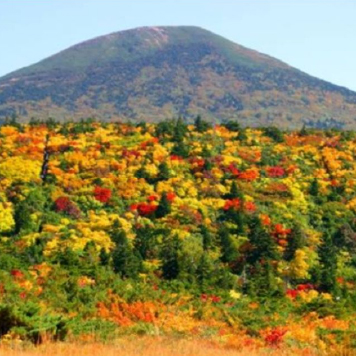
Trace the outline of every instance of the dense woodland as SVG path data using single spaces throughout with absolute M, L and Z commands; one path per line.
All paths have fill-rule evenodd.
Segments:
M 355 339 L 356 271 L 356 133 L 349 131 L 302 129 L 297 132 L 282 132 L 274 127 L 256 129 L 242 128 L 235 121 L 213 126 L 198 117 L 190 126 L 182 119 L 166 121 L 157 124 L 99 123 L 92 120 L 60 124 L 50 120 L 45 123 L 33 120 L 28 124 L 20 124 L 12 119 L 0 127 L 0 335 L 4 343 L 17 339 L 40 342 L 46 334 L 58 339 L 93 334 L 105 338 L 127 333 L 194 334 L 212 338 L 224 338 L 223 342 L 236 347 L 286 344 L 292 347 L 330 348 L 339 343 Z

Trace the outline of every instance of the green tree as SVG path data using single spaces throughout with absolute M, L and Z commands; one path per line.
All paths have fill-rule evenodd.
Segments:
M 173 237 L 169 236 L 165 236 L 164 238 L 161 258 L 162 262 L 162 274 L 163 278 L 169 280 L 176 279 L 178 276 L 180 271 L 179 266 L 179 252 L 181 245 L 179 238 L 176 234 Z
M 204 252 L 200 259 L 196 272 L 197 278 L 198 283 L 202 290 L 206 290 L 209 285 L 210 285 L 212 281 L 213 267 L 211 260 L 207 252 Z
M 101 248 L 99 255 L 100 264 L 103 266 L 108 266 L 110 263 L 110 253 L 109 253 L 104 249 L 106 248 Z
M 15 217 L 16 233 L 27 234 L 33 232 L 38 232 L 42 224 L 46 206 L 50 200 L 45 192 L 42 187 L 38 187 L 31 190 L 25 199 L 17 204 L 15 208 Z M 36 214 L 36 217 L 33 215 Z
M 115 247 L 112 253 L 113 268 L 115 272 L 121 275 L 123 277 L 132 278 L 136 278 L 141 268 L 141 259 L 139 255 L 135 252 L 128 239 L 125 232 L 121 227 L 118 220 L 114 222 L 110 235 L 112 240 L 115 244 Z
M 244 200 L 244 196 L 242 190 L 240 189 L 235 181 L 233 181 L 231 185 L 229 193 L 228 192 L 225 196 L 226 199 L 235 199 L 237 198 L 241 200 L 242 201 Z
M 282 132 L 277 127 L 271 126 L 270 127 L 266 127 L 264 130 L 264 135 L 271 138 L 274 142 L 279 143 L 285 142 L 284 141 L 284 137 Z
M 157 253 L 158 247 L 157 234 L 161 232 L 166 235 L 166 233 L 163 229 L 163 231 L 156 230 L 152 227 L 147 227 L 143 228 L 139 228 L 135 230 L 136 236 L 134 240 L 134 247 L 143 260 L 155 258 L 158 257 L 158 251 Z
M 159 204 L 155 213 L 156 218 L 161 218 L 167 215 L 171 212 L 171 202 L 168 200 L 166 191 L 164 192 L 161 197 Z
M 300 226 L 301 225 L 295 224 L 293 228 L 292 229 L 287 241 L 288 243 L 285 250 L 284 256 L 285 260 L 290 261 L 294 259 L 296 250 L 297 250 L 305 246 L 306 238 L 304 233 Z
M 141 262 L 139 256 L 135 254 L 133 249 L 129 242 L 125 233 L 122 229 L 115 237 L 116 243 L 115 248 L 112 253 L 112 258 L 114 271 L 123 277 L 132 278 L 136 278 L 140 270 Z
M 168 180 L 170 177 L 170 173 L 169 168 L 166 162 L 163 162 L 159 164 L 158 169 L 159 170 L 158 177 L 157 177 L 159 181 L 166 180 Z
M 206 131 L 210 128 L 211 128 L 211 125 L 207 122 L 202 119 L 200 115 L 198 115 L 195 120 L 195 127 L 196 131 L 202 133 Z
M 219 234 L 221 250 L 221 254 L 220 258 L 223 263 L 226 263 L 231 264 L 235 262 L 239 256 L 239 252 L 235 242 L 229 231 L 229 229 L 222 225 L 219 230 Z
M 320 279 L 319 283 L 320 289 L 326 292 L 334 292 L 336 285 L 337 261 L 337 251 L 336 247 L 333 242 L 331 235 L 327 232 L 325 232 L 322 238 L 322 242 L 318 250 L 320 266 Z
M 237 140 L 241 142 L 242 142 L 246 141 L 248 137 L 246 131 L 246 129 L 244 128 L 242 129 L 240 129 L 238 135 L 236 137 Z
M 205 251 L 209 250 L 212 246 L 213 242 L 213 238 L 212 234 L 209 230 L 205 225 L 200 225 L 200 232 L 202 236 L 202 240 L 203 246 L 204 251 Z
M 183 142 L 183 140 L 181 141 L 177 141 L 174 145 L 171 152 L 174 155 L 181 156 L 179 157 L 187 158 L 189 155 L 189 150 L 190 152 L 188 145 Z
M 320 193 L 319 190 L 320 189 L 318 179 L 316 178 L 314 178 L 310 185 L 309 190 L 309 194 L 314 197 L 318 197 Z
M 264 229 L 260 220 L 258 217 L 253 217 L 249 225 L 250 232 L 248 236 L 251 248 L 248 254 L 247 261 L 250 265 L 254 265 L 262 260 L 276 260 L 279 258 L 277 250 L 277 246 L 272 236 Z
M 230 131 L 235 132 L 239 132 L 241 128 L 239 123 L 236 121 L 228 121 L 228 122 L 221 124 Z
M 175 124 L 173 134 L 172 141 L 177 143 L 179 142 L 183 142 L 185 136 L 188 130 L 187 126 L 183 119 L 180 117 L 179 117 Z

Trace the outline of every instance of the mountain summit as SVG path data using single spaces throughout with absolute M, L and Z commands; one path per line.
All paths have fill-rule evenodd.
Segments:
M 277 125 L 290 128 L 300 127 L 304 124 L 317 127 L 327 127 L 356 128 L 356 93 L 308 75 L 274 58 L 246 48 L 199 27 L 181 26 L 177 27 L 144 27 L 115 33 L 89 40 L 69 48 L 38 63 L 11 73 L 0 79 L 0 119 L 15 114 L 25 119 L 53 117 L 60 120 L 94 117 L 103 120 L 157 121 L 180 115 L 189 119 L 199 115 L 208 120 L 237 119 L 247 125 Z

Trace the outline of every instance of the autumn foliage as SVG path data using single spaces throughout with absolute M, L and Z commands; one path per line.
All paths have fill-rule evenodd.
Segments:
M 63 340 L 71 336 L 86 337 L 92 330 L 100 339 L 119 333 L 161 335 L 195 335 L 235 350 L 265 348 L 274 350 L 299 348 L 311 353 L 317 350 L 335 350 L 342 345 L 348 348 L 354 347 L 351 341 L 356 333 L 355 319 L 356 277 L 356 193 L 355 134 L 351 132 L 281 132 L 277 129 L 242 129 L 233 125 L 188 125 L 181 119 L 154 124 L 99 123 L 91 121 L 53 125 L 42 123 L 27 125 L 3 125 L 0 129 L 0 317 L 0 341 L 9 343 L 13 341 L 40 343 L 49 335 L 56 340 Z M 47 179 L 40 176 L 45 144 L 49 153 Z

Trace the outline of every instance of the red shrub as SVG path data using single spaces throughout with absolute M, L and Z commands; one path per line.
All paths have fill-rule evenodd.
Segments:
M 276 178 L 281 177 L 285 175 L 285 169 L 279 166 L 273 166 L 268 168 L 267 169 L 267 173 L 268 177 L 272 178 Z
M 57 198 L 54 204 L 55 204 L 55 209 L 57 212 L 61 212 L 66 213 L 71 216 L 75 218 L 79 218 L 80 216 L 80 211 L 76 205 L 67 197 L 60 197 L 58 198 Z
M 248 201 L 244 203 L 244 209 L 248 212 L 252 213 L 256 211 L 256 206 L 254 202 L 250 202 Z
M 59 197 L 55 202 L 56 211 L 59 212 L 66 212 L 71 203 L 70 199 L 67 197 Z
M 236 210 L 240 209 L 241 205 L 241 203 L 240 199 L 236 198 L 230 200 L 226 200 L 225 204 L 223 208 L 225 210 L 235 209 Z
M 287 331 L 285 328 L 277 327 L 273 329 L 264 336 L 264 339 L 267 345 L 272 346 L 278 346 L 283 340 L 283 338 Z
M 140 202 L 142 203 L 136 203 L 131 205 L 130 208 L 131 211 L 136 211 L 142 216 L 147 216 L 151 215 L 156 211 L 157 207 L 158 206 L 150 203 Z
M 174 192 L 168 192 L 166 196 L 167 196 L 167 200 L 171 202 L 176 198 L 176 196 Z
M 96 186 L 94 190 L 94 198 L 99 201 L 103 203 L 107 203 L 110 199 L 112 194 L 111 190 L 107 188 L 103 188 L 99 186 Z

